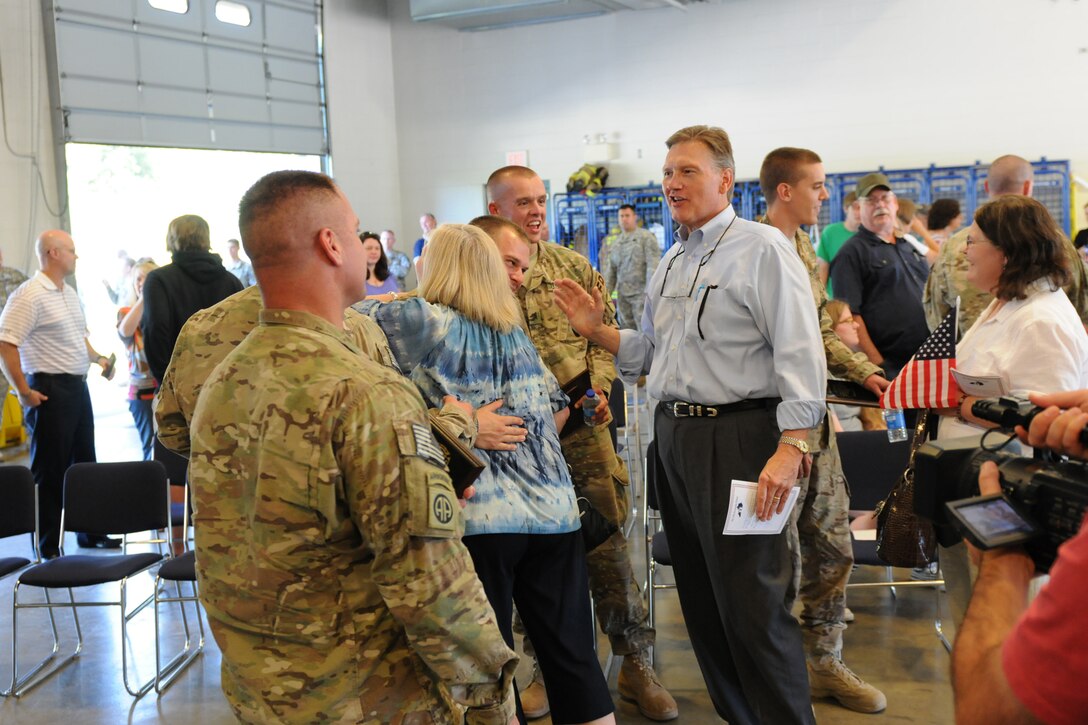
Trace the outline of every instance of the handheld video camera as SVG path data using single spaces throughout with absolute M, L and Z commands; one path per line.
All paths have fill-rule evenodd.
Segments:
M 1058 547 L 1079 530 L 1088 504 L 1088 469 L 1082 463 L 1021 457 L 990 448 L 980 448 L 976 437 L 937 442 L 929 441 L 918 450 L 915 461 L 915 513 L 935 523 L 939 541 L 947 547 L 965 538 L 982 549 L 1022 543 L 1040 572 L 1048 571 L 1056 557 Z M 1010 431 L 1017 425 L 1028 427 L 1036 414 L 1043 410 L 1026 399 L 1012 396 L 975 401 L 972 407 L 973 416 L 998 424 L 1002 431 Z M 981 464 L 991 460 L 998 465 L 1003 496 L 979 496 L 978 477 Z M 1009 439 L 1008 435 L 988 434 L 987 441 L 998 438 L 999 446 Z M 1088 443 L 1087 429 L 1080 434 L 1082 441 Z

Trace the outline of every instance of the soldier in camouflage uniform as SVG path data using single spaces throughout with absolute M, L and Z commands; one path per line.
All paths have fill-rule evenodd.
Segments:
M 460 536 L 462 514 L 429 428 L 426 410 L 415 388 L 395 372 L 367 360 L 341 326 L 345 307 L 362 297 L 366 261 L 356 236 L 358 220 L 345 197 L 324 175 L 294 171 L 267 175 L 242 197 L 239 226 L 266 302 L 257 328 L 217 366 L 202 390 L 192 422 L 192 477 L 200 594 L 222 654 L 222 687 L 236 715 L 245 722 L 508 723 L 515 712 L 512 679 L 517 657 L 504 643 Z
M 562 439 L 563 454 L 571 467 L 575 490 L 620 530 L 587 556 L 591 591 L 601 629 L 608 635 L 613 654 L 624 656 L 618 682 L 620 696 L 636 702 L 643 715 L 655 720 L 671 720 L 679 715 L 674 699 L 661 685 L 649 662 L 647 651 L 654 641 L 654 632 L 647 624 L 647 612 L 633 575 L 623 527 L 630 509 L 627 469 L 616 454 L 606 425 L 611 420 L 606 402 L 616 371 L 612 354 L 576 334 L 554 300 L 554 281 L 562 277 L 574 280 L 587 290 L 597 289 L 607 299 L 603 277 L 592 268 L 586 258 L 566 248 L 541 240 L 546 226 L 546 192 L 539 176 L 527 167 L 511 166 L 494 171 L 487 183 L 489 213 L 511 219 L 524 230 L 532 245 L 531 265 L 518 292 L 530 336 L 545 364 L 562 384 L 588 369 L 592 386 L 601 398 L 594 427 L 584 427 Z M 534 682 L 520 694 L 527 717 L 543 716 L 549 710 L 543 684 L 534 668 Z M 605 322 L 614 326 L 614 308 L 608 303 Z
M 801 622 L 812 694 L 819 697 L 832 696 L 849 709 L 876 713 L 886 708 L 886 698 L 880 691 L 858 678 L 842 661 L 842 635 L 845 628 L 845 591 L 854 561 L 848 515 L 849 497 L 833 430 L 827 418 L 812 430 L 808 442 L 813 455 L 810 477 L 801 480 L 801 491 L 791 520 L 790 543 L 794 561 L 794 583 L 788 595 L 789 605 L 799 593 L 802 603 Z M 763 162 L 760 178 L 762 190 L 768 202 L 768 212 L 759 221 L 776 227 L 792 240 L 809 274 L 830 375 L 856 382 L 878 394 L 888 383 L 864 353 L 853 353 L 834 333 L 834 323 L 827 311 L 826 287 L 819 278 L 817 259 L 811 241 L 800 225 L 817 223 L 820 206 L 828 197 L 823 166 L 818 155 L 805 149 L 783 148 L 770 152 Z
M 3 259 L 2 252 L 0 252 L 0 312 L 6 303 L 8 296 L 19 286 L 28 279 L 27 275 L 15 268 L 3 264 Z
M 989 293 L 975 288 L 965 279 L 968 266 L 964 252 L 967 241 L 967 229 L 962 229 L 943 244 L 932 269 L 925 288 L 923 300 L 927 323 L 931 330 L 936 328 L 954 306 L 958 296 L 960 301 L 958 326 L 960 337 L 971 327 L 993 298 Z M 985 188 L 990 198 L 1008 195 L 1031 196 L 1033 187 L 1033 169 L 1029 161 L 1017 156 L 1007 155 L 994 160 L 989 169 Z M 1067 254 L 1072 262 L 1071 281 L 1063 288 L 1084 324 L 1088 325 L 1088 277 L 1084 264 L 1072 243 L 1067 239 Z
M 168 449 L 188 457 L 190 445 L 189 425 L 203 384 L 215 368 L 258 324 L 259 313 L 263 306 L 259 286 L 251 286 L 208 308 L 199 311 L 189 318 L 180 332 L 167 370 L 157 395 L 155 408 L 158 438 Z M 396 369 L 385 335 L 372 320 L 349 308 L 344 313 L 344 325 L 356 347 L 368 358 L 382 365 Z
M 0 311 L 1 313 L 10 294 L 24 282 L 29 278 L 21 271 L 17 269 L 3 264 L 3 259 L 2 252 L 0 252 Z M 0 370 L 0 380 L 3 380 L 3 394 L 6 395 L 10 387 L 9 383 Z
M 616 292 L 619 327 L 626 329 L 637 329 L 640 324 L 644 303 L 645 286 L 652 277 L 661 258 L 661 247 L 656 236 L 647 230 L 638 228 L 635 210 L 632 205 L 626 204 L 620 207 L 618 215 L 621 231 L 603 255 L 602 267 L 607 289 Z

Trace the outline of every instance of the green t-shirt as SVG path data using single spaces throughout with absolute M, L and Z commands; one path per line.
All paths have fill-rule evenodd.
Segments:
M 821 233 L 816 252 L 817 257 L 829 264 L 848 239 L 856 233 L 847 229 L 843 222 L 828 224 Z M 827 285 L 827 294 L 829 299 L 834 299 L 830 278 Z

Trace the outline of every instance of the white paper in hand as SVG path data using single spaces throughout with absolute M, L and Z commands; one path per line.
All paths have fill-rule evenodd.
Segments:
M 773 514 L 769 519 L 762 521 L 756 517 L 756 507 L 758 484 L 752 482 L 732 480 L 730 499 L 723 535 L 737 535 L 760 534 L 771 535 L 781 533 L 797 500 L 800 490 L 797 486 L 793 487 L 788 494 L 786 504 L 781 513 Z

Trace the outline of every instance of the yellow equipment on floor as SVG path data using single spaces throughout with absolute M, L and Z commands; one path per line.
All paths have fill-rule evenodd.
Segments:
M 21 406 L 13 390 L 9 389 L 4 398 L 2 417 L 0 421 L 0 448 L 6 448 L 23 444 L 26 439 L 26 433 L 23 424 L 23 414 Z

